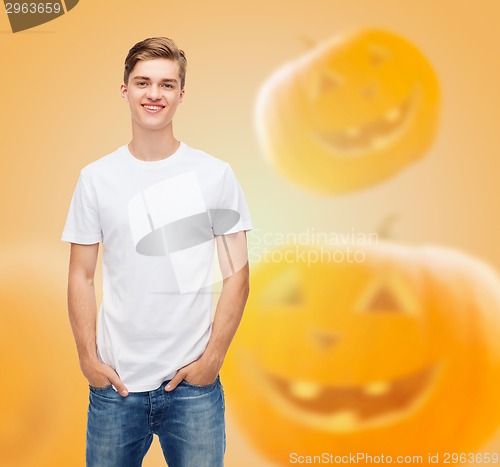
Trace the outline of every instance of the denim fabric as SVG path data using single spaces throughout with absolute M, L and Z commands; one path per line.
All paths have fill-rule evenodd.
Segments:
M 140 466 L 152 442 L 154 434 L 158 435 L 165 459 L 169 467 L 219 467 L 224 465 L 224 454 L 226 445 L 224 392 L 218 375 L 214 383 L 206 386 L 194 385 L 183 381 L 171 392 L 164 391 L 167 380 L 156 390 L 141 392 L 132 392 L 125 398 L 119 395 L 111 385 L 103 388 L 90 387 L 87 430 L 86 463 L 87 467 L 135 467 Z

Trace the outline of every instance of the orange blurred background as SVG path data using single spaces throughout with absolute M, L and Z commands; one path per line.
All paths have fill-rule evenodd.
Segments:
M 500 4 L 494 0 L 473 2 L 400 0 L 256 1 L 246 3 L 222 0 L 169 2 L 163 0 L 121 1 L 82 0 L 73 10 L 53 21 L 30 30 L 12 34 L 6 14 L 0 14 L 0 101 L 2 106 L 0 186 L 3 227 L 1 233 L 1 286 L 0 345 L 3 376 L 0 427 L 0 458 L 3 466 L 84 466 L 84 453 L 87 383 L 80 372 L 65 307 L 66 280 L 69 246 L 59 240 L 80 168 L 130 141 L 129 109 L 119 96 L 124 59 L 129 48 L 142 38 L 160 35 L 172 37 L 187 54 L 188 66 L 185 101 L 177 112 L 174 125 L 177 138 L 230 162 L 246 194 L 255 230 L 248 235 L 251 249 L 266 232 L 361 232 L 376 232 L 388 217 L 395 216 L 390 235 L 398 243 L 442 245 L 462 251 L 500 270 L 500 224 L 496 214 L 500 199 L 498 117 L 500 94 L 497 90 Z M 318 43 L 352 28 L 378 27 L 400 35 L 418 47 L 432 65 L 440 83 L 441 105 L 437 135 L 426 155 L 391 178 L 360 191 L 327 197 L 306 191 L 281 177 L 266 163 L 256 137 L 253 118 L 257 90 L 275 69 L 307 52 Z M 275 465 L 249 442 L 245 431 L 232 415 L 232 405 L 237 403 L 234 393 L 226 393 L 228 412 L 228 443 L 226 466 L 268 466 Z M 143 463 L 149 467 L 164 465 L 157 439 Z M 491 435 L 480 451 L 500 452 L 500 435 Z

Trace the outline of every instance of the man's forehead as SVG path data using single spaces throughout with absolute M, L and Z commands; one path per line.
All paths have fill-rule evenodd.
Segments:
M 144 78 L 144 77 L 152 79 L 171 79 L 178 80 L 180 71 L 179 64 L 176 60 L 161 58 L 156 59 L 146 60 L 141 60 L 137 62 L 132 73 L 133 80 L 136 76 Z

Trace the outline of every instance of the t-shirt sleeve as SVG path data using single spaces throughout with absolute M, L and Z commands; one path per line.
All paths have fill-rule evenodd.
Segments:
M 244 193 L 232 169 L 228 163 L 223 177 L 220 194 L 219 195 L 217 208 L 225 221 L 221 223 L 227 226 L 223 229 L 225 234 L 229 234 L 241 231 L 248 231 L 253 229 L 252 221 Z M 238 214 L 234 218 L 234 222 L 230 222 L 230 225 L 225 223 L 234 217 L 230 214 L 226 213 Z M 214 230 L 215 235 L 221 233 Z
M 81 171 L 72 199 L 62 237 L 63 241 L 80 244 L 90 244 L 99 243 L 102 239 L 102 235 L 96 197 L 93 189 L 83 172 Z

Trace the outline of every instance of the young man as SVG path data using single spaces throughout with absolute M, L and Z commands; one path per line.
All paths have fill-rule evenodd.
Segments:
M 225 448 L 224 396 L 219 374 L 224 357 L 240 321 L 249 291 L 246 234 L 252 225 L 244 194 L 229 164 L 175 139 L 171 120 L 184 97 L 186 57 L 170 38 L 157 37 L 138 42 L 127 54 L 121 96 L 129 104 L 132 122 L 132 141 L 82 169 L 72 200 L 62 239 L 71 243 L 68 294 L 69 316 L 77 347 L 81 369 L 90 387 L 87 429 L 86 466 L 113 467 L 140 466 L 154 435 L 158 435 L 168 467 L 222 467 Z M 96 329 L 97 311 L 94 284 L 94 275 L 100 241 L 103 246 L 103 297 Z M 213 293 L 214 271 L 220 273 L 223 285 L 216 307 Z

